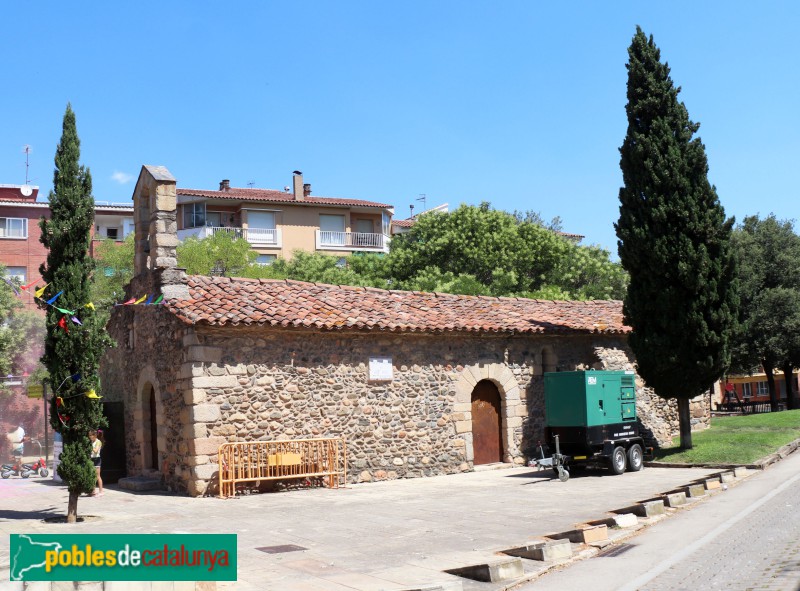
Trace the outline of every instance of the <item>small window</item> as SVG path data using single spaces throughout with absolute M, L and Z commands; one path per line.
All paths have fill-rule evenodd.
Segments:
M 340 268 L 345 268 L 347 265 L 347 261 L 345 257 L 339 257 L 336 262 L 336 266 Z
M 119 238 L 119 229 L 117 228 L 106 228 L 106 238 L 113 240 L 118 240 Z
M 767 396 L 769 395 L 769 391 L 768 382 L 764 381 L 762 381 L 757 383 L 757 395 L 760 396 Z
M 23 218 L 0 218 L 0 238 L 27 238 L 27 219 Z
M 751 384 L 749 383 L 743 383 L 742 385 L 743 395 L 743 399 L 747 399 L 751 398 L 752 394 L 751 389 Z
M 219 212 L 207 212 L 206 217 L 206 225 L 216 227 L 222 227 L 222 214 Z
M 259 254 L 255 262 L 260 265 L 269 265 L 275 262 L 278 256 L 274 254 Z
M 205 226 L 205 203 L 184 204 L 184 228 L 193 228 Z
M 27 283 L 27 271 L 26 267 L 16 266 L 9 266 L 6 270 L 6 277 L 10 279 L 17 279 L 21 283 Z

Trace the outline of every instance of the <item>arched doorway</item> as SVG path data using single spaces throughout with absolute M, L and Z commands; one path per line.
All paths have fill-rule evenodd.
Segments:
M 474 464 L 478 465 L 501 462 L 503 457 L 503 449 L 501 433 L 501 400 L 499 391 L 495 384 L 487 380 L 482 380 L 476 384 L 471 397 L 472 427 Z
M 143 412 L 143 463 L 145 469 L 159 470 L 159 458 L 157 424 L 157 416 L 156 395 L 155 390 L 151 383 L 146 385 L 142 398 Z

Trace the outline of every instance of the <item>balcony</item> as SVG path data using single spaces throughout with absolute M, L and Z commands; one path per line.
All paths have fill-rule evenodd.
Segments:
M 369 233 L 326 231 L 316 230 L 316 250 L 364 251 L 383 252 L 388 253 L 390 237 L 383 234 Z
M 203 226 L 201 227 L 184 229 L 178 231 L 178 236 L 179 240 L 184 240 L 189 237 L 194 236 L 200 239 L 206 238 L 218 233 L 225 233 L 230 234 L 237 238 L 241 238 L 246 240 L 251 244 L 255 246 L 276 247 L 281 247 L 282 241 L 281 229 L 251 228 Z

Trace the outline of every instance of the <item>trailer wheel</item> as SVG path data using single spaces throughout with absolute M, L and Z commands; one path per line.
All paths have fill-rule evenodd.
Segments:
M 620 475 L 625 472 L 627 463 L 626 452 L 624 448 L 618 445 L 613 451 L 609 462 L 611 471 L 616 475 Z
M 558 472 L 558 477 L 561 482 L 565 482 L 568 481 L 570 476 L 569 471 L 564 468 L 560 466 L 559 465 Z
M 641 446 L 639 444 L 635 444 L 630 447 L 627 454 L 628 464 L 628 469 L 633 472 L 640 471 L 643 466 L 643 454 Z

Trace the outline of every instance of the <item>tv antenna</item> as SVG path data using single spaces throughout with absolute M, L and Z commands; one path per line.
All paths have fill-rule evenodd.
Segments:
M 23 146 L 23 151 L 26 155 L 26 168 L 25 181 L 25 185 L 30 185 L 29 174 L 29 155 L 32 150 L 31 146 L 27 144 Z
M 255 182 L 253 181 L 249 181 L 247 184 L 248 188 L 252 189 L 254 186 Z
M 419 197 L 415 200 L 419 201 L 422 201 L 423 211 L 423 212 L 427 210 L 426 203 L 426 194 L 419 194 Z

